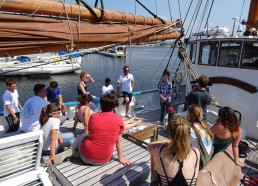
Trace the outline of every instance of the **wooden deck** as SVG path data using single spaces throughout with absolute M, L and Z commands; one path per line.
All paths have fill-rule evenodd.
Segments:
M 84 163 L 79 159 L 75 158 L 71 158 L 59 165 L 53 167 L 54 172 L 57 177 L 59 183 L 66 186 L 89 185 L 137 185 L 144 184 L 148 185 L 147 182 L 150 182 L 150 156 L 146 148 L 146 144 L 138 145 L 124 138 L 123 149 L 123 155 L 132 162 L 132 165 L 126 167 L 119 163 L 117 155 L 116 148 L 114 150 L 113 157 L 111 161 L 107 164 L 103 166 L 91 166 Z M 73 120 L 66 120 L 60 128 L 60 132 L 66 132 L 68 127 L 73 127 Z M 75 132 L 74 131 L 75 137 L 83 132 L 83 126 L 79 123 Z M 150 123 L 144 122 L 140 125 L 150 125 Z
M 131 142 L 124 138 L 124 149 L 123 147 L 124 156 L 132 161 L 132 166 L 126 168 L 117 161 L 117 153 L 114 149 L 114 155 L 110 163 L 106 165 L 102 166 L 90 166 L 86 165 L 79 159 L 71 158 L 67 161 L 57 166 L 54 166 L 54 171 L 60 184 L 65 186 L 78 185 L 137 185 L 146 186 L 150 184 L 150 155 L 146 149 L 142 147 Z M 154 111 L 138 115 L 138 117 L 144 117 L 144 121 L 142 125 L 146 125 L 155 124 L 159 119 L 159 111 Z M 63 132 L 67 131 L 67 127 L 73 127 L 73 120 L 67 120 L 61 127 L 60 131 Z M 243 175 L 244 173 L 258 172 L 254 167 L 248 166 L 242 170 Z M 158 140 L 167 139 L 166 134 L 160 127 L 159 132 Z M 76 131 L 74 133 L 75 137 L 83 132 L 83 128 L 82 124 L 78 124 Z M 255 150 L 255 149 L 250 143 L 251 150 Z M 238 185 L 242 185 L 240 182 Z M 244 159 L 241 160 L 244 162 Z

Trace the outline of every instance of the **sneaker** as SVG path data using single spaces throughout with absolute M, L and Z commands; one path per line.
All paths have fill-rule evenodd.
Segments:
M 55 157 L 53 159 L 54 164 L 57 165 L 62 163 L 64 159 L 68 158 L 66 157 L 70 157 L 74 154 L 73 153 L 72 149 L 69 149 L 61 153 L 55 155 Z

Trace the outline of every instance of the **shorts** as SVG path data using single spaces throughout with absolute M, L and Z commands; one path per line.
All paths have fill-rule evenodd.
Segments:
M 7 122 L 9 126 L 9 128 L 6 133 L 14 132 L 18 131 L 18 130 L 20 126 L 20 113 L 18 112 L 16 113 L 15 114 L 17 118 L 18 116 L 18 120 L 16 124 L 14 120 L 14 119 L 10 113 L 8 116 L 5 116 Z
M 131 102 L 132 98 L 132 93 L 127 93 L 129 92 L 122 91 L 123 98 L 125 99 L 127 96 L 129 99 L 129 104 Z

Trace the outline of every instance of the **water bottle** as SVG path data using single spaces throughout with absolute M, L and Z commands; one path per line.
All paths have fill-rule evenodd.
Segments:
M 169 123 L 170 119 L 174 117 L 174 108 L 173 107 L 169 107 L 168 110 L 168 121 Z

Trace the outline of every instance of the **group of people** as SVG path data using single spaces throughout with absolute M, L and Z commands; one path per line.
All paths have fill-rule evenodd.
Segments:
M 77 91 L 78 95 L 77 99 L 79 103 L 76 107 L 75 111 L 74 126 L 68 129 L 72 131 L 76 130 L 77 125 L 80 121 L 84 127 L 83 134 L 75 139 L 73 132 L 60 133 L 60 117 L 61 113 L 65 116 L 66 108 L 62 97 L 61 90 L 56 81 L 51 81 L 48 87 L 43 84 L 36 84 L 33 89 L 35 95 L 27 100 L 22 107 L 18 100 L 19 96 L 16 87 L 16 82 L 13 80 L 6 80 L 7 89 L 3 96 L 4 106 L 4 113 L 9 126 L 8 132 L 14 132 L 19 130 L 21 120 L 21 131 L 28 132 L 39 130 L 43 130 L 43 155 L 48 155 L 49 157 L 46 161 L 47 165 L 53 161 L 58 164 L 62 162 L 65 157 L 70 156 L 78 151 L 82 160 L 86 163 L 95 164 L 102 164 L 107 162 L 111 159 L 114 146 L 116 144 L 119 160 L 123 165 L 129 165 L 130 161 L 123 157 L 122 142 L 122 137 L 123 131 L 138 125 L 143 121 L 143 118 L 136 119 L 134 116 L 124 122 L 121 116 L 115 114 L 114 110 L 119 105 L 118 101 L 118 97 L 122 93 L 124 97 L 125 106 L 131 101 L 133 85 L 133 77 L 129 72 L 129 67 L 125 66 L 123 70 L 124 74 L 119 76 L 118 83 L 119 88 L 116 95 L 113 87 L 112 87 L 110 78 L 106 78 L 105 83 L 102 89 L 102 95 L 100 99 L 91 95 L 87 90 L 87 85 L 94 82 L 93 78 L 83 70 L 80 75 L 80 81 L 77 87 Z M 98 110 L 98 105 L 100 101 L 101 112 L 94 112 Z M 65 147 L 70 147 L 68 151 L 64 151 Z M 22 111 L 22 118 L 20 118 L 20 108 Z
M 231 145 L 235 164 L 241 167 L 245 166 L 239 159 L 239 151 L 238 146 L 242 137 L 242 133 L 239 120 L 235 112 L 231 107 L 227 106 L 220 108 L 218 113 L 218 117 L 215 124 L 210 129 L 206 122 L 207 114 L 207 107 L 211 102 L 212 96 L 205 90 L 210 80 L 207 76 L 203 75 L 198 78 L 197 86 L 186 96 L 187 112 L 187 118 L 178 115 L 173 117 L 168 121 L 167 130 L 167 134 L 170 140 L 166 141 L 150 143 L 147 148 L 154 160 L 154 166 L 157 172 L 157 181 L 159 185 L 195 185 L 198 175 L 198 171 L 204 167 L 216 153 L 224 151 Z M 161 110 L 160 121 L 164 119 L 165 112 L 170 105 L 172 92 L 172 85 L 169 81 L 169 71 L 164 71 L 161 81 L 158 86 L 159 89 Z
M 137 120 L 133 117 L 128 120 L 124 121 L 121 116 L 115 113 L 115 108 L 119 105 L 118 100 L 121 93 L 124 98 L 123 104 L 126 106 L 126 116 L 128 116 L 130 102 L 132 98 L 132 91 L 134 87 L 134 80 L 133 75 L 129 73 L 129 66 L 123 67 L 123 74 L 119 76 L 116 95 L 110 79 L 106 77 L 105 84 L 102 88 L 102 95 L 99 100 L 95 98 L 87 91 L 87 85 L 94 82 L 93 78 L 83 70 L 80 75 L 80 82 L 77 86 L 78 98 L 79 103 L 76 107 L 75 111 L 74 126 L 68 129 L 72 131 L 76 130 L 77 125 L 80 121 L 84 127 L 83 133 L 76 138 L 72 132 L 61 133 L 59 130 L 60 126 L 60 122 L 59 118 L 61 114 L 65 114 L 66 109 L 62 97 L 60 89 L 55 81 L 50 82 L 48 88 L 43 84 L 36 84 L 33 90 L 35 95 L 26 101 L 23 107 L 18 100 L 18 94 L 15 81 L 11 80 L 6 81 L 7 89 L 3 96 L 4 106 L 4 113 L 9 126 L 8 132 L 13 132 L 19 130 L 20 120 L 19 108 L 23 110 L 21 121 L 23 132 L 29 132 L 37 130 L 43 130 L 43 154 L 50 156 L 45 162 L 49 164 L 53 161 L 57 164 L 61 163 L 66 157 L 78 154 L 83 162 L 93 165 L 102 165 L 108 163 L 112 157 L 115 144 L 118 154 L 119 162 L 126 166 L 131 164 L 130 160 L 126 159 L 123 155 L 122 135 L 124 130 L 136 126 L 143 121 L 143 117 Z M 150 143 L 148 146 L 149 153 L 153 155 L 160 185 L 166 185 L 171 182 L 176 182 L 183 177 L 186 184 L 194 184 L 198 175 L 198 170 L 204 167 L 216 153 L 223 151 L 231 144 L 235 163 L 240 166 L 245 166 L 239 161 L 238 152 L 238 147 L 242 134 L 239 121 L 237 116 L 233 109 L 227 106 L 220 109 L 218 113 L 218 118 L 212 129 L 206 124 L 207 110 L 207 106 L 211 101 L 211 96 L 206 90 L 209 80 L 207 76 L 201 75 L 198 80 L 198 87 L 194 90 L 186 97 L 187 107 L 187 118 L 180 116 L 172 117 L 168 122 L 167 133 L 170 138 L 169 141 Z M 171 102 L 172 89 L 172 85 L 169 81 L 169 71 L 164 71 L 162 79 L 159 85 L 160 102 L 161 110 L 160 120 L 163 120 L 165 113 Z M 99 102 L 100 104 L 101 112 L 94 112 Z M 64 152 L 64 147 L 70 148 Z

